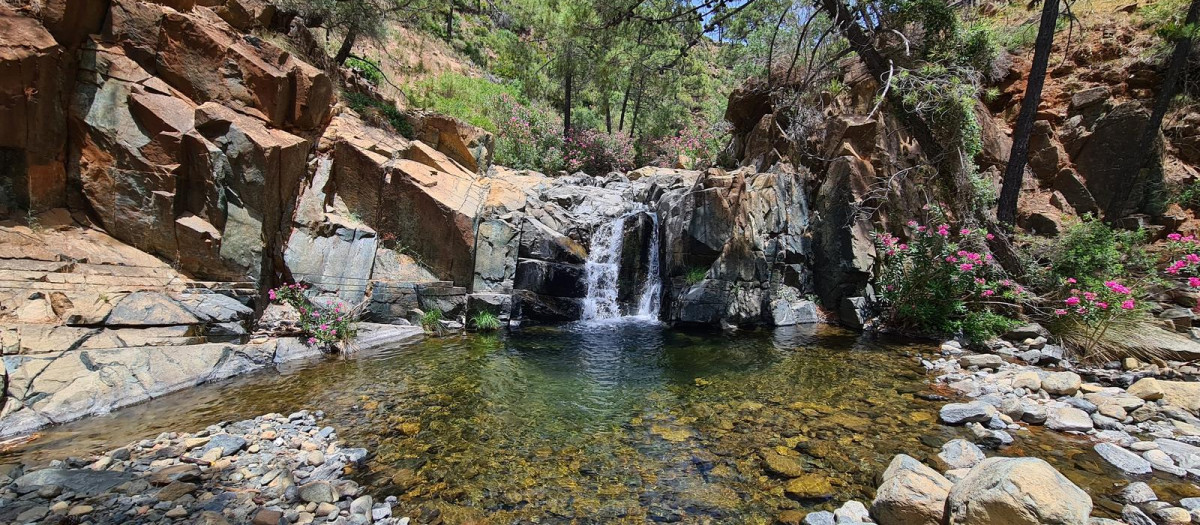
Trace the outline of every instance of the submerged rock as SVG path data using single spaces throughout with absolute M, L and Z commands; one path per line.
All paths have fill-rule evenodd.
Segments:
M 947 470 L 962 469 L 968 469 L 987 458 L 982 451 L 974 444 L 963 439 L 956 439 L 948 442 L 942 446 L 941 450 L 937 456 L 947 468 Z

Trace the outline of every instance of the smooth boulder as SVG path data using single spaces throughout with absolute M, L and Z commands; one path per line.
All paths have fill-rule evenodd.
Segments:
M 883 484 L 878 488 L 870 513 L 880 525 L 938 525 L 942 523 L 946 499 L 952 485 L 945 477 L 914 458 L 902 454 L 895 457 L 883 475 Z
M 950 490 L 946 504 L 947 524 L 952 525 L 1087 525 L 1092 508 L 1091 497 L 1043 460 L 1034 458 L 990 458 L 981 462 Z

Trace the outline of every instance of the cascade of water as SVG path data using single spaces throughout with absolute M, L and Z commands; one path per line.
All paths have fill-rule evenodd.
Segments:
M 622 317 L 620 305 L 618 301 L 620 265 L 623 248 L 625 221 L 636 213 L 615 218 L 599 226 L 594 233 L 585 267 L 587 282 L 587 294 L 583 301 L 582 320 L 588 321 L 614 319 Z M 647 264 L 647 276 L 639 296 L 635 317 L 645 319 L 657 319 L 659 314 L 661 289 L 658 220 L 657 214 L 651 213 L 652 227 Z
M 620 310 L 618 302 L 618 280 L 623 240 L 623 232 L 626 216 L 622 216 L 600 225 L 593 234 L 589 252 L 585 267 L 587 282 L 587 295 L 583 301 L 582 321 L 620 318 Z
M 637 313 L 638 317 L 658 320 L 661 304 L 661 281 L 659 245 L 659 219 L 657 213 L 648 213 L 652 221 L 652 229 L 647 264 L 648 268 L 646 281 L 643 286 L 642 294 L 639 301 Z

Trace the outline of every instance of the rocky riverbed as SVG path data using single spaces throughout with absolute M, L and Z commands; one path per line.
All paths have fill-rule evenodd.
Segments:
M 300 411 L 289 415 L 269 414 L 243 421 L 213 425 L 194 433 L 166 433 L 121 447 L 97 457 L 60 459 L 43 468 L 26 472 L 18 465 L 6 465 L 0 472 L 0 522 L 16 524 L 35 523 L 75 524 L 158 523 L 191 523 L 213 525 L 248 522 L 257 525 L 302 524 L 317 522 L 336 524 L 407 524 L 410 519 L 392 515 L 393 498 L 375 499 L 347 477 L 369 454 L 364 448 L 343 448 L 333 427 L 322 425 L 323 412 Z

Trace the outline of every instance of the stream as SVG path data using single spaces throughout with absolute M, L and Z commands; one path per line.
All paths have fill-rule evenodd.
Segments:
M 100 452 L 166 431 L 195 431 L 215 422 L 304 409 L 323 410 L 344 441 L 373 451 L 367 466 L 354 477 L 377 494 L 398 496 L 400 511 L 416 516 L 436 510 L 447 523 L 640 523 L 651 521 L 702 523 L 769 523 L 782 509 L 827 509 L 852 498 L 869 503 L 882 470 L 896 453 L 908 453 L 931 464 L 941 445 L 967 431 L 937 424 L 939 402 L 922 399 L 936 393 L 914 354 L 936 350 L 927 344 L 867 336 L 823 325 L 728 333 L 677 331 L 644 320 L 626 319 L 552 327 L 525 328 L 501 335 L 467 335 L 433 339 L 349 359 L 332 358 L 263 371 L 194 388 L 109 414 L 47 429 L 34 442 L 0 456 L 0 462 L 46 463 L 49 459 Z M 1088 440 L 1036 429 L 1014 432 L 1017 441 L 1001 454 L 1043 457 L 1093 496 L 1099 516 L 1120 509 L 1111 497 L 1128 481 L 1094 454 Z M 765 472 L 760 453 L 783 450 L 832 485 L 831 500 L 794 502 L 782 490 L 785 480 Z M 1156 477 L 1148 480 L 1164 500 L 1197 495 L 1193 484 Z

